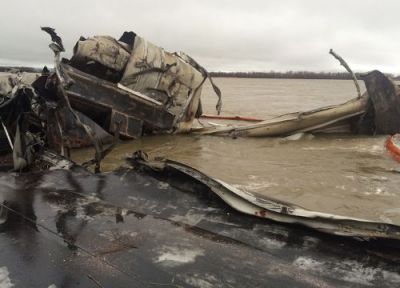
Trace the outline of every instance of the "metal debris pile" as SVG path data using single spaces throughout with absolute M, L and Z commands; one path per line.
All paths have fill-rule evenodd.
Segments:
M 305 132 L 316 133 L 394 134 L 400 131 L 400 94 L 398 86 L 378 70 L 362 75 L 367 90 L 362 96 L 355 75 L 341 57 L 331 50 L 331 54 L 352 74 L 359 94 L 356 98 L 340 105 L 325 107 L 310 111 L 290 113 L 248 125 L 194 126 L 194 119 L 202 116 L 201 89 L 208 77 L 218 97 L 216 108 L 219 115 L 222 107 L 221 92 L 209 76 L 208 72 L 192 58 L 184 53 L 171 53 L 149 42 L 132 32 L 126 32 L 117 40 L 108 36 L 81 37 L 74 47 L 72 59 L 61 59 L 61 53 L 65 51 L 62 40 L 52 28 L 43 26 L 42 30 L 50 34 L 52 42 L 49 46 L 54 53 L 54 71 L 50 72 L 45 66 L 41 74 L 11 74 L 0 78 L 0 154 L 9 156 L 0 157 L 3 166 L 12 160 L 13 170 L 21 170 L 31 165 L 39 151 L 52 150 L 68 158 L 72 149 L 91 145 L 96 149 L 93 159 L 83 164 L 84 168 L 94 164 L 96 172 L 100 170 L 100 162 L 112 149 L 119 139 L 134 139 L 153 133 L 194 133 L 202 135 L 227 135 L 233 137 L 259 137 L 282 136 Z
M 41 29 L 51 35 L 52 42 L 49 46 L 54 53 L 54 71 L 50 73 L 46 67 L 41 74 L 28 75 L 30 79 L 24 79 L 25 75 L 8 75 L 0 80 L 0 93 L 1 101 L 0 112 L 2 127 L 0 137 L 0 154 L 13 153 L 14 170 L 20 170 L 32 164 L 33 160 L 32 154 L 44 148 L 58 152 L 63 156 L 69 157 L 70 149 L 93 145 L 96 151 L 93 160 L 83 164 L 85 167 L 94 164 L 95 170 L 99 171 L 101 161 L 111 150 L 119 138 L 128 139 L 138 138 L 146 134 L 161 133 L 181 133 L 190 131 L 194 119 L 202 114 L 200 97 L 203 84 L 208 77 L 218 97 L 217 112 L 221 111 L 222 104 L 220 91 L 209 76 L 207 71 L 189 56 L 183 53 L 170 53 L 131 32 L 125 32 L 119 40 L 106 36 L 95 36 L 87 39 L 82 37 L 75 46 L 72 59 L 61 59 L 61 53 L 65 51 L 62 41 L 52 28 L 46 27 Z M 106 149 L 102 146 L 110 144 Z

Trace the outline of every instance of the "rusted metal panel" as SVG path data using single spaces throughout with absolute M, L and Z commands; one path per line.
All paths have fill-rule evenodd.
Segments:
M 72 105 L 77 107 L 80 103 L 85 102 L 89 104 L 94 103 L 112 111 L 109 125 L 113 125 L 116 119 L 111 118 L 117 114 L 120 120 L 124 115 L 129 130 L 121 131 L 121 135 L 132 138 L 140 137 L 141 130 L 140 127 L 166 131 L 171 130 L 173 127 L 175 116 L 169 112 L 163 107 L 142 98 L 138 95 L 133 94 L 118 88 L 116 84 L 106 81 L 82 72 L 66 64 L 61 64 L 63 69 L 74 82 L 66 91 Z M 112 130 L 111 126 L 105 128 L 108 130 Z
M 128 135 L 134 138 L 138 138 L 142 136 L 143 132 L 143 129 L 144 121 L 133 117 L 127 116 L 126 114 L 120 113 L 115 110 L 113 110 L 111 116 L 111 122 L 114 123 L 120 123 L 119 126 L 119 133 L 124 136 Z M 115 133 L 115 126 L 109 128 L 109 131 Z

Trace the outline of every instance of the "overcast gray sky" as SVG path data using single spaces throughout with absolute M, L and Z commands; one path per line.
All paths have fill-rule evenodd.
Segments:
M 65 56 L 69 58 L 73 46 L 80 36 L 109 35 L 118 38 L 125 30 L 131 30 L 160 46 L 172 51 L 183 51 L 190 55 L 211 71 L 284 71 L 288 70 L 337 71 L 345 71 L 328 53 L 330 47 L 347 60 L 354 70 L 361 71 L 379 69 L 385 72 L 400 74 L 400 15 L 400 0 L 351 0 L 328 1 L 316 0 L 169 0 L 160 1 L 152 0 L 137 1 L 133 0 L 79 0 L 60 1 L 56 0 L 14 0 L 1 2 L 0 33 L 0 65 L 40 65 L 52 62 L 52 52 L 48 49 L 49 37 L 40 30 L 40 26 L 53 26 L 63 39 L 67 52 Z

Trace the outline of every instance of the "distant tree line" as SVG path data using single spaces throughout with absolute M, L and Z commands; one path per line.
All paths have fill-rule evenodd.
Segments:
M 27 67 L 23 66 L 0 66 L 0 72 L 9 72 L 13 71 L 30 72 L 37 73 L 42 71 L 42 68 Z
M 223 77 L 246 78 L 261 78 L 284 79 L 327 79 L 348 80 L 352 79 L 349 73 L 343 72 L 321 72 L 299 71 L 295 71 L 279 72 L 271 71 L 269 72 L 210 72 L 210 76 L 215 77 Z M 396 76 L 392 74 L 386 74 L 386 75 L 395 79 L 396 80 L 400 80 L 400 76 Z M 359 73 L 355 73 L 358 78 L 359 78 Z
M 271 71 L 269 72 L 209 72 L 210 76 L 215 77 L 221 77 L 244 78 L 260 78 L 283 79 L 328 79 L 347 80 L 351 80 L 350 74 L 345 72 L 322 72 L 300 71 L 295 71 L 279 72 Z M 38 68 L 21 66 L 0 66 L 0 72 L 7 72 L 14 71 L 29 72 L 40 73 L 42 70 L 42 68 Z M 395 80 L 400 80 L 400 75 L 397 75 L 385 73 L 385 74 Z M 359 80 L 359 73 L 355 73 Z

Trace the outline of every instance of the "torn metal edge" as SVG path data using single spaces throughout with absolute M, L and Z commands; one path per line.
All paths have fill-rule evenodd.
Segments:
M 348 217 L 332 214 L 313 211 L 268 197 L 262 198 L 257 197 L 249 193 L 236 188 L 220 180 L 213 178 L 194 168 L 178 162 L 170 160 L 149 160 L 145 153 L 138 150 L 130 160 L 135 167 L 143 167 L 148 168 L 156 172 L 164 172 L 171 170 L 182 173 L 198 181 L 206 186 L 226 203 L 237 211 L 254 216 L 271 220 L 278 222 L 292 224 L 298 224 L 323 232 L 336 235 L 366 238 L 383 238 L 400 240 L 400 226 L 392 224 L 372 221 L 363 219 Z

